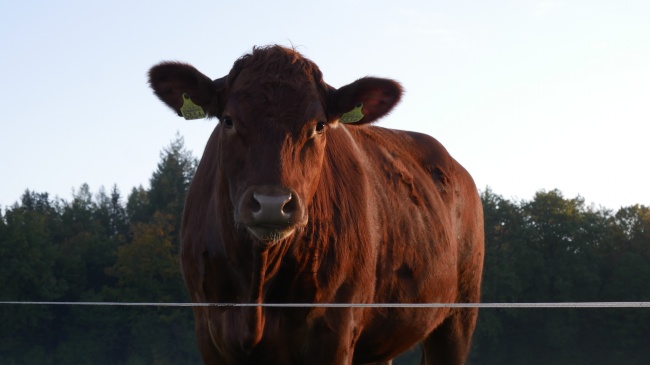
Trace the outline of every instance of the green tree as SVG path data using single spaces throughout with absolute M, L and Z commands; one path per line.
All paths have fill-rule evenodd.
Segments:
M 150 206 L 148 194 L 148 191 L 141 186 L 136 187 L 132 188 L 131 192 L 128 197 L 126 208 L 126 212 L 129 223 L 144 222 L 148 222 L 151 218 Z
M 650 301 L 650 247 L 650 208 L 643 206 L 635 205 L 619 209 L 611 220 L 612 240 L 603 249 L 603 264 L 601 268 L 603 280 L 600 297 L 604 301 Z M 647 340 L 650 336 L 650 311 L 641 309 L 604 310 L 594 315 L 592 323 L 598 323 L 602 329 L 595 340 L 597 353 L 603 361 L 631 364 L 645 364 L 650 356 L 650 350 L 647 345 Z
M 148 193 L 151 214 L 157 211 L 172 215 L 176 219 L 180 218 L 182 214 L 186 192 L 195 173 L 198 162 L 185 147 L 183 138 L 177 134 L 176 138 L 161 153 L 161 161 L 150 179 L 150 189 Z M 175 224 L 175 229 L 177 232 L 178 228 Z
M 102 187 L 96 197 L 96 208 L 94 214 L 94 218 L 99 221 L 106 231 L 108 237 L 115 239 L 118 241 L 123 241 L 128 233 L 128 216 L 125 208 L 122 204 L 120 191 L 115 184 L 108 196 Z
M 522 213 L 526 226 L 526 237 L 523 241 L 518 270 L 523 286 L 521 302 L 564 302 L 596 300 L 601 283 L 599 272 L 599 248 L 606 237 L 608 212 L 586 207 L 582 198 L 565 199 L 559 191 L 554 190 L 549 192 L 539 191 L 531 202 L 522 203 Z M 527 351 L 519 354 L 519 362 L 532 355 L 541 362 L 550 363 L 579 363 L 584 360 L 584 352 L 575 350 L 584 345 L 583 337 L 590 335 L 581 319 L 584 312 L 573 309 L 562 310 L 541 310 L 529 311 L 512 326 L 519 339 L 525 339 L 521 347 Z
M 118 248 L 116 263 L 105 271 L 117 280 L 117 286 L 106 292 L 115 300 L 135 302 L 187 302 L 188 298 L 182 281 L 179 259 L 179 239 L 180 223 L 185 197 L 198 162 L 184 147 L 183 139 L 178 136 L 161 154 L 161 161 L 150 179 L 151 188 L 147 190 L 141 187 L 133 190 L 128 200 L 126 211 L 130 221 L 130 226 L 127 243 Z M 132 309 L 124 312 L 130 324 L 128 338 L 133 339 L 129 343 L 128 361 L 134 362 L 167 364 L 194 363 L 198 361 L 198 355 L 195 350 L 192 313 L 190 309 L 174 309 L 166 308 L 154 310 Z M 169 343 L 184 344 L 184 346 L 170 347 Z
M 106 206 L 108 198 L 101 191 L 98 196 L 99 202 L 95 201 L 87 184 L 83 184 L 78 191 L 73 192 L 73 200 L 69 203 L 64 203 L 61 215 L 64 237 L 57 245 L 58 252 L 57 275 L 67 283 L 67 290 L 63 299 L 71 301 L 80 300 L 85 296 L 100 292 L 104 286 L 112 284 L 104 272 L 105 268 L 114 262 L 115 251 L 123 239 L 118 227 L 126 223 L 112 220 L 110 206 Z
M 6 210 L 2 226 L 2 241 L 0 241 L 0 282 L 2 286 L 0 293 L 0 301 L 49 301 L 57 299 L 64 290 L 64 283 L 55 276 L 56 249 L 52 241 L 60 226 L 59 213 L 60 207 L 49 200 L 48 194 L 26 191 L 23 195 L 20 203 Z M 6 359 L 9 353 L 23 353 L 24 357 L 36 363 L 47 363 L 45 354 L 50 350 L 54 339 L 50 329 L 55 316 L 48 306 L 4 306 L 0 308 L 0 363 L 7 363 Z
M 196 158 L 192 156 L 191 152 L 185 149 L 183 138 L 177 134 L 174 140 L 160 152 L 160 162 L 150 178 L 150 187 L 147 191 L 144 187 L 134 188 L 128 200 L 127 209 L 131 222 L 147 222 L 157 211 L 167 214 L 171 214 L 174 219 L 174 232 L 178 231 L 181 216 L 184 204 L 185 196 L 192 178 L 196 170 L 198 163 Z
M 136 223 L 132 225 L 133 240 L 117 249 L 117 259 L 114 265 L 107 269 L 107 273 L 117 279 L 117 287 L 120 288 L 119 299 L 126 301 L 163 302 L 177 300 L 185 294 L 182 283 L 178 258 L 174 253 L 175 249 L 171 234 L 173 227 L 172 216 L 157 212 L 154 216 L 151 223 Z
M 616 240 L 619 244 L 616 251 L 623 252 L 631 251 L 638 254 L 646 260 L 650 260 L 650 208 L 640 205 L 633 205 L 635 206 L 624 207 L 618 210 L 614 218 L 615 220 Z
M 482 302 L 506 303 L 520 301 L 525 284 L 522 280 L 519 262 L 526 239 L 525 224 L 520 206 L 495 193 L 488 187 L 481 195 L 484 213 L 485 241 L 485 247 L 484 270 L 482 284 Z M 504 341 L 510 341 L 515 340 L 511 331 L 521 312 L 515 311 L 493 309 L 480 311 L 470 356 L 470 363 L 484 363 L 478 359 L 485 357 L 493 359 L 499 359 L 501 347 Z
M 182 282 L 178 257 L 171 233 L 173 229 L 172 215 L 166 215 L 157 211 L 150 223 L 136 223 L 132 225 L 132 241 L 118 248 L 116 264 L 107 269 L 107 273 L 117 279 L 117 287 L 109 292 L 110 297 L 122 302 L 149 302 L 153 303 L 186 302 L 186 292 Z M 190 309 L 154 308 L 123 310 L 130 326 L 128 337 L 132 339 L 128 344 L 130 360 L 146 363 L 167 364 L 189 363 L 187 359 L 196 360 L 196 354 L 193 348 L 192 318 Z M 187 346 L 169 346 L 173 343 L 181 343 Z

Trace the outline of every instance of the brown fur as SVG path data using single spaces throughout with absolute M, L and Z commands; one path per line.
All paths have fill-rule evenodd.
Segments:
M 378 128 L 369 124 L 389 112 L 401 97 L 401 88 L 395 81 L 366 77 L 337 90 L 323 82 L 318 66 L 291 49 L 275 46 L 259 48 L 236 61 L 228 76 L 212 81 L 187 64 L 163 63 L 150 70 L 150 82 L 157 95 L 178 113 L 184 91 L 210 115 L 221 119 L 210 138 L 187 196 L 182 228 L 182 269 L 193 302 L 239 303 L 478 303 L 483 259 L 483 219 L 480 201 L 472 178 L 435 139 L 422 134 Z M 463 364 L 477 317 L 477 309 L 196 307 L 194 311 L 198 345 L 206 364 L 343 364 L 384 363 L 421 341 L 424 347 L 423 364 Z M 259 228 L 273 240 L 255 233 L 256 197 L 261 194 L 289 194 L 291 198 L 284 208 L 290 216 L 278 226 Z M 337 119 L 359 102 L 363 103 L 364 118 L 353 125 L 341 125 Z M 327 126 L 318 134 L 318 122 Z M 290 233 L 284 238 L 280 234 L 284 228 Z

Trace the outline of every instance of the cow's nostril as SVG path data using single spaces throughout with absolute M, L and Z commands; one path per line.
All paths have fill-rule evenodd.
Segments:
M 253 195 L 249 202 L 249 207 L 250 211 L 254 213 L 258 213 L 261 211 L 262 207 L 260 203 L 257 199 L 255 195 Z
M 289 215 L 295 212 L 297 207 L 296 201 L 289 196 L 289 200 L 282 206 L 281 210 L 283 214 L 288 215 Z

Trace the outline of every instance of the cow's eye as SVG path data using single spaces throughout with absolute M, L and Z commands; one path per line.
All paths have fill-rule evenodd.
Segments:
M 223 117 L 222 119 L 222 123 L 223 123 L 225 128 L 229 129 L 233 127 L 233 121 L 231 117 Z
M 315 130 L 315 132 L 320 134 L 323 133 L 324 129 L 325 129 L 326 123 L 322 121 L 321 121 L 317 123 Z

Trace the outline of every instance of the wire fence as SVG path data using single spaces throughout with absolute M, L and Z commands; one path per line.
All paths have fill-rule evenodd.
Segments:
M 0 305 L 33 306 L 104 306 L 127 307 L 255 307 L 278 308 L 512 308 L 529 309 L 552 308 L 650 308 L 650 302 L 558 302 L 536 303 L 181 303 L 122 302 L 70 302 L 48 301 L 0 301 Z

